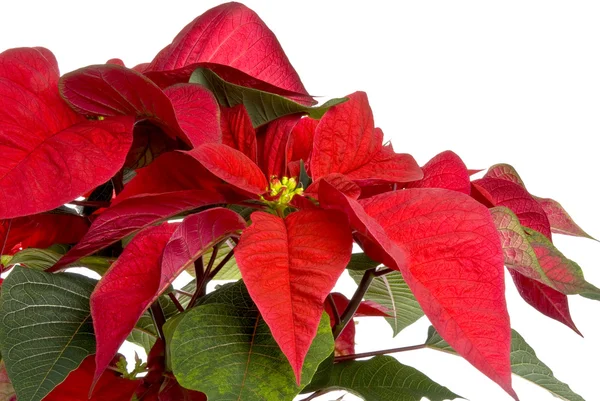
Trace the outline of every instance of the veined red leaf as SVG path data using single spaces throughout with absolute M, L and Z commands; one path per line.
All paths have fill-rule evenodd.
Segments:
M 194 84 L 184 84 L 169 88 L 163 92 L 157 85 L 140 73 L 117 65 L 94 65 L 77 70 L 62 76 L 59 87 L 63 96 L 75 110 L 83 114 L 106 116 L 129 115 L 141 120 L 148 119 L 159 126 L 169 135 L 174 138 L 178 137 L 192 147 L 207 142 L 221 142 L 218 113 L 218 106 L 212 94 L 206 89 Z
M 158 395 L 158 401 L 207 401 L 206 395 L 200 392 L 195 391 L 186 389 L 181 386 L 174 378 L 165 377 L 164 382 L 161 387 L 160 391 Z
M 301 119 L 294 127 L 290 136 L 290 141 L 288 147 L 288 152 L 289 161 L 295 161 L 304 160 L 306 164 L 309 160 L 310 154 L 312 150 L 315 130 L 319 122 L 320 121 L 307 116 Z
M 241 152 L 226 145 L 220 144 L 208 144 L 197 147 L 186 153 L 194 158 L 208 171 L 232 186 L 238 189 L 254 195 L 259 195 L 264 193 L 267 189 L 268 183 L 263 173 L 257 165 Z
M 458 155 L 451 151 L 446 151 L 437 155 L 422 167 L 424 176 L 422 180 L 411 182 L 406 185 L 407 188 L 442 188 L 461 192 L 466 194 L 470 194 L 470 176 L 465 164 Z
M 157 194 L 141 195 L 129 198 L 107 209 L 95 219 L 92 225 L 87 233 L 76 246 L 69 250 L 50 271 L 56 271 L 121 239 L 130 234 L 182 212 L 213 204 L 221 203 L 225 201 L 219 193 L 197 190 L 189 190 Z
M 540 205 L 523 187 L 510 181 L 494 178 L 483 178 L 473 182 L 473 185 L 485 199 L 495 206 L 504 206 L 512 210 L 518 217 L 522 225 L 540 232 L 548 238 L 551 239 L 550 223 L 544 211 Z
M 490 212 L 499 234 L 503 250 L 505 267 L 513 269 L 530 278 L 541 282 L 549 286 L 553 287 L 552 281 L 547 277 L 545 272 L 539 262 L 534 249 L 530 243 L 529 238 L 522 227 L 517 216 L 508 207 L 493 207 Z
M 123 190 L 112 202 L 113 206 L 127 199 L 137 195 L 146 194 L 158 194 L 186 190 L 207 190 L 213 188 L 221 182 L 220 180 L 211 174 L 196 160 L 185 152 L 177 151 L 162 154 L 148 166 L 137 171 L 136 176 L 125 186 Z
M 222 137 L 220 123 L 220 110 L 215 98 L 209 90 L 200 85 L 188 83 L 190 84 L 179 84 L 165 89 L 165 94 L 171 101 L 179 126 L 189 139 L 193 147 L 208 143 L 222 143 Z
M 96 340 L 96 367 L 94 382 L 98 380 L 124 341 L 135 326 L 141 316 L 150 305 L 155 296 L 161 278 L 160 267 L 163 250 L 178 224 L 164 223 L 158 226 L 151 226 L 138 233 L 126 247 L 120 257 L 113 264 L 97 285 L 90 298 L 90 305 Z
M 491 178 L 500 179 L 512 182 L 524 188 L 526 188 L 524 183 L 514 167 L 508 164 L 501 163 L 503 164 L 497 164 L 490 167 L 484 176 L 484 178 Z
M 164 249 L 161 265 L 161 277 L 157 295 L 163 292 L 182 271 L 189 267 L 202 255 L 210 250 L 221 241 L 232 234 L 243 230 L 246 226 L 245 220 L 238 214 L 229 209 L 219 208 L 213 208 L 186 217 L 169 240 Z
M 551 230 L 554 233 L 594 239 L 579 226 L 575 222 L 562 206 L 561 204 L 554 200 L 549 198 L 541 198 L 534 196 L 534 199 L 539 203 L 549 219 Z
M 285 219 L 262 212 L 256 212 L 251 215 L 252 225 L 243 232 L 239 242 L 234 251 L 235 257 L 250 295 L 254 301 L 277 342 L 293 368 L 298 384 L 305 357 L 314 338 L 323 312 L 323 303 L 350 259 L 352 244 L 351 231 L 346 218 L 343 214 L 325 210 L 303 210 L 288 215 Z
M 354 319 L 350 319 L 350 320 L 344 329 L 335 340 L 334 347 L 334 356 L 343 356 L 348 355 L 355 354 L 355 346 L 356 324 Z
M 524 230 L 528 236 L 528 240 L 534 250 L 540 265 L 551 282 L 553 288 L 564 294 L 595 293 L 600 295 L 600 289 L 587 282 L 584 278 L 583 272 L 579 265 L 564 256 L 544 235 L 531 229 L 525 228 Z
M 347 96 L 349 100 L 328 110 L 318 124 L 315 132 L 310 167 L 314 181 L 330 173 L 339 173 L 347 175 L 351 180 L 366 184 L 405 182 L 418 180 L 423 178 L 423 173 L 411 156 L 406 154 L 397 154 L 382 145 L 383 136 L 380 131 L 375 130 L 372 112 L 370 108 L 366 94 L 362 92 L 357 92 Z
M 259 165 L 267 177 L 275 176 L 280 177 L 287 176 L 287 168 L 288 155 L 287 157 L 288 144 L 292 130 L 300 119 L 300 115 L 287 115 L 279 118 L 273 121 L 266 126 L 261 145 L 258 152 L 259 158 Z
M 17 217 L 39 213 L 56 208 L 107 181 L 121 168 L 132 141 L 133 120 L 129 118 L 120 118 L 101 121 L 89 121 L 71 110 L 59 95 L 57 86 L 59 74 L 56 60 L 50 51 L 42 48 L 22 48 L 8 50 L 0 54 L 0 153 L 4 157 L 0 170 L 0 219 Z
M 408 256 L 408 264 L 399 269 L 425 313 L 446 341 L 473 365 L 497 383 L 513 397 L 518 399 L 511 386 L 510 353 L 510 324 L 504 296 L 503 255 L 496 228 L 487 209 L 465 194 L 442 189 L 409 189 L 380 195 L 360 201 L 364 211 L 381 225 L 392 240 L 400 246 Z
M 577 334 L 582 335 L 575 325 L 570 314 L 567 296 L 535 280 L 533 280 L 521 274 L 515 270 L 509 269 L 511 275 L 518 291 L 522 298 L 530 305 L 543 314 L 564 324 L 576 332 Z
M 319 189 L 320 184 L 322 181 L 326 181 L 332 186 L 350 198 L 354 199 L 358 199 L 361 194 L 361 188 L 355 183 L 347 178 L 342 174 L 337 173 L 333 173 L 323 177 L 314 182 L 305 190 L 305 194 L 313 197 L 318 199 Z
M 61 383 L 51 392 L 44 399 L 44 401 L 80 401 L 84 400 L 95 401 L 130 401 L 135 391 L 140 384 L 142 380 L 131 380 L 120 377 L 118 373 L 108 370 L 103 373 L 95 386 L 90 398 L 89 393 L 94 378 L 95 366 L 94 358 L 91 354 L 83 361 L 79 367 L 68 375 L 65 381 Z
M 4 220 L 0 220 L 0 255 L 12 254 L 16 252 L 21 248 L 47 248 L 54 244 L 69 244 L 78 242 L 86 233 L 89 227 L 89 221 L 85 218 L 75 215 L 56 213 L 47 213 Z
M 146 68 L 146 72 L 175 70 L 198 62 L 209 62 L 233 67 L 253 77 L 289 91 L 307 94 L 305 89 L 275 36 L 258 16 L 250 9 L 240 3 L 226 3 L 209 10 L 187 25 L 175 38 L 171 44 L 164 48 Z
M 221 127 L 223 138 L 223 144 L 227 145 L 243 153 L 254 162 L 258 163 L 257 154 L 257 145 L 256 134 L 249 116 L 242 104 L 231 108 L 221 107 Z

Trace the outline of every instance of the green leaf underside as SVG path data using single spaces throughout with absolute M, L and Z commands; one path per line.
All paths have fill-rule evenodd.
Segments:
M 420 401 L 424 396 L 431 401 L 453 400 L 461 397 L 455 394 L 448 389 L 436 383 L 419 371 L 411 367 L 402 364 L 390 356 L 377 356 L 367 361 L 352 361 L 335 364 L 328 384 L 326 388 L 330 390 L 342 389 L 350 392 L 368 401 Z
M 320 363 L 332 353 L 334 346 L 328 316 L 323 314 L 316 336 L 306 358 L 302 373 L 302 386 L 297 386 L 294 374 L 290 365 L 273 338 L 270 331 L 249 296 L 242 282 L 226 285 L 204 298 L 203 303 L 187 312 L 175 329 L 170 347 L 173 372 L 181 385 L 192 390 L 204 392 L 210 401 L 241 400 L 247 401 L 262 400 L 290 400 L 299 393 L 302 387 L 309 383 Z
M 233 84 L 222 79 L 215 73 L 209 69 L 199 68 L 191 75 L 189 82 L 203 85 L 213 93 L 217 100 L 222 106 L 231 107 L 241 104 L 245 106 L 254 127 L 258 127 L 285 115 L 300 113 L 307 113 L 311 118 L 320 119 L 327 110 L 331 107 L 346 101 L 346 98 L 340 98 L 332 99 L 320 106 L 311 107 L 305 106 L 278 95 Z
M 387 308 L 387 314 L 392 317 L 385 318 L 392 328 L 394 337 L 407 327 L 413 324 L 424 315 L 423 311 L 406 283 L 399 272 L 393 272 L 388 274 L 374 279 L 364 297 L 367 300 L 373 301 Z M 357 284 L 362 280 L 363 272 L 349 270 L 349 274 Z
M 36 270 L 46 270 L 55 264 L 63 255 L 63 253 L 56 252 L 56 247 L 47 249 L 33 248 L 29 248 L 22 250 L 14 255 L 9 261 L 10 265 L 20 264 Z M 101 275 L 103 275 L 110 266 L 114 259 L 98 256 L 89 256 L 83 258 L 76 262 L 70 265 L 70 267 L 84 267 L 94 271 Z
M 89 298 L 96 282 L 84 276 L 68 273 L 50 274 L 20 267 L 16 267 L 3 283 L 1 299 L 3 304 L 0 313 L 0 345 L 9 375 L 12 379 L 19 401 L 40 401 L 89 355 L 95 353 L 95 340 L 89 306 Z
M 356 271 L 365 271 L 376 267 L 380 265 L 380 263 L 373 260 L 363 253 L 355 253 L 351 255 L 351 259 L 346 268 L 346 269 Z
M 555 396 L 563 400 L 570 401 L 585 401 L 582 397 L 572 391 L 568 385 L 555 378 L 551 369 L 538 359 L 534 350 L 523 338 L 518 332 L 512 329 L 511 340 L 511 351 L 510 356 L 512 373 L 543 388 Z M 426 343 L 429 348 L 450 353 L 457 355 L 455 351 L 442 339 L 432 326 L 430 326 Z

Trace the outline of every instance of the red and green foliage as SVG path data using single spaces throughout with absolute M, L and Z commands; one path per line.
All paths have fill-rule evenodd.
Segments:
M 272 32 L 253 11 L 238 3 L 220 5 L 195 19 L 149 63 L 127 68 L 118 60 L 79 69 L 61 77 L 53 54 L 45 48 L 16 48 L 0 53 L 0 236 L 2 281 L 0 315 L 0 397 L 22 401 L 61 400 L 171 401 L 182 400 L 290 400 L 301 393 L 325 394 L 330 389 L 344 389 L 369 400 L 440 400 L 461 398 L 419 372 L 384 355 L 392 349 L 357 355 L 354 348 L 355 317 L 386 318 L 396 334 L 424 314 L 433 325 L 425 347 L 457 353 L 518 400 L 511 381 L 513 373 L 533 381 L 566 400 L 582 399 L 556 378 L 511 326 L 505 299 L 504 267 L 508 269 L 524 300 L 542 313 L 578 331 L 570 315 L 567 294 L 600 299 L 600 290 L 585 280 L 581 268 L 553 246 L 552 233 L 592 238 L 576 224 L 558 202 L 530 194 L 516 171 L 509 165 L 493 165 L 481 179 L 474 179 L 462 160 L 451 151 L 442 152 L 420 168 L 411 155 L 396 152 L 375 125 L 367 94 L 358 91 L 316 107 Z M 126 340 L 143 346 L 150 354 L 129 373 L 117 351 Z M 332 290 L 347 269 L 359 285 L 351 300 Z M 93 270 L 102 277 L 97 281 L 68 271 L 75 265 Z M 183 290 L 171 284 L 186 271 L 194 278 Z M 237 279 L 208 292 L 211 280 Z M 524 354 L 518 359 L 513 353 L 517 346 Z

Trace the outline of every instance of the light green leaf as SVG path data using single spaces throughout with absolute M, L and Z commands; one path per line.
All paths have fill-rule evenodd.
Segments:
M 311 107 L 302 105 L 286 98 L 278 95 L 233 84 L 224 80 L 211 70 L 204 68 L 199 68 L 194 71 L 190 78 L 190 83 L 195 83 L 203 85 L 211 91 L 222 106 L 231 107 L 241 104 L 245 106 L 254 127 L 258 127 L 283 116 L 298 113 L 307 113 L 311 118 L 320 119 L 329 108 L 347 101 L 347 98 L 332 99 L 320 106 Z
M 145 351 L 147 355 L 158 337 L 155 326 L 150 314 L 147 310 L 138 321 L 135 327 L 126 340 L 142 347 Z M 177 314 L 178 310 L 174 303 L 166 296 L 161 296 L 159 299 L 160 304 L 167 319 Z
M 448 389 L 436 383 L 419 371 L 411 367 L 402 364 L 390 356 L 377 356 L 367 361 L 351 361 L 335 364 L 328 384 L 326 388 L 332 390 L 340 389 L 348 391 L 368 401 L 382 400 L 389 401 L 420 401 L 424 396 L 432 401 L 454 400 L 461 397 L 455 394 Z
M 241 279 L 241 274 L 237 265 L 235 258 L 231 257 L 219 271 L 217 275 L 212 279 L 217 280 L 237 280 Z M 232 249 L 226 242 L 223 242 L 218 249 L 216 258 L 213 264 L 213 269 L 219 266 L 221 262 L 225 259 Z M 210 252 L 203 257 L 204 266 L 205 270 L 206 268 L 211 256 Z M 192 266 L 185 270 L 195 278 L 195 268 Z
M 374 261 L 370 258 L 364 253 L 356 253 L 351 255 L 351 259 L 346 268 L 346 269 L 350 270 L 359 271 L 365 271 L 377 267 L 381 263 Z
M 568 385 L 555 378 L 551 369 L 538 359 L 534 350 L 523 338 L 518 332 L 512 329 L 511 338 L 511 351 L 510 356 L 512 373 L 521 377 L 545 389 L 555 396 L 566 401 L 585 401 L 582 397 L 572 391 Z M 454 354 L 456 353 L 441 337 L 432 326 L 430 326 L 426 343 L 429 348 Z
M 306 358 L 302 372 L 302 385 L 298 387 L 291 366 L 273 338 L 268 327 L 250 298 L 242 282 L 222 287 L 205 298 L 202 304 L 192 309 L 182 318 L 174 332 L 170 348 L 173 371 L 180 384 L 187 388 L 205 393 L 211 401 L 237 400 L 252 401 L 256 400 L 269 401 L 291 400 L 299 393 L 302 387 L 309 383 L 320 363 L 333 352 L 334 344 L 327 314 L 323 314 L 316 336 Z
M 22 250 L 15 254 L 5 266 L 19 264 L 37 270 L 45 270 L 55 264 L 64 254 L 57 252 L 58 247 L 53 247 L 47 249 L 33 248 L 29 248 Z M 94 271 L 101 275 L 103 275 L 115 259 L 98 256 L 89 256 L 83 258 L 76 262 L 70 265 L 70 267 L 84 267 Z
M 2 302 L 0 313 L 0 347 L 9 375 L 12 379 L 19 401 L 40 401 L 89 355 L 95 353 L 95 340 L 89 306 L 89 298 L 96 282 L 84 276 L 68 273 L 50 274 L 16 266 L 3 283 L 1 296 Z
M 366 300 L 370 300 L 387 308 L 386 313 L 392 317 L 385 318 L 392 328 L 394 337 L 404 329 L 420 319 L 424 314 L 419 304 L 416 300 L 412 292 L 399 272 L 393 272 L 388 274 L 374 279 L 364 297 Z M 363 272 L 349 270 L 349 274 L 357 284 L 362 280 Z

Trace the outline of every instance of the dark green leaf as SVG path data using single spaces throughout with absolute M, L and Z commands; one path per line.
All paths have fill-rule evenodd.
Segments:
M 572 391 L 568 385 L 555 378 L 551 369 L 537 358 L 535 351 L 528 345 L 520 334 L 512 329 L 511 340 L 511 367 L 513 374 L 521 377 L 545 389 L 555 396 L 563 400 L 570 401 L 585 401 L 582 397 Z M 455 354 L 456 353 L 439 335 L 432 326 L 430 326 L 426 343 L 429 348 Z
M 405 328 L 411 325 L 424 315 L 419 303 L 415 299 L 413 294 L 399 272 L 393 272 L 388 274 L 374 279 L 366 293 L 364 298 L 375 302 L 387 308 L 387 314 L 392 317 L 386 318 L 393 330 L 394 337 Z M 362 280 L 363 272 L 349 270 L 349 274 L 354 279 L 357 284 Z
M 6 266 L 19 264 L 37 270 L 45 270 L 55 264 L 64 254 L 57 251 L 58 247 L 54 246 L 48 249 L 30 248 L 22 250 L 15 254 L 9 261 Z M 89 256 L 83 258 L 76 262 L 70 265 L 70 267 L 84 267 L 94 271 L 101 275 L 103 275 L 115 259 L 98 256 Z
M 316 391 L 325 387 L 329 381 L 333 367 L 335 356 L 333 352 L 331 355 L 320 364 L 311 381 L 302 391 L 302 393 L 307 393 Z
M 278 95 L 233 84 L 222 79 L 215 73 L 209 69 L 199 68 L 190 76 L 190 82 L 200 84 L 209 89 L 215 96 L 217 100 L 222 106 L 231 107 L 241 104 L 245 106 L 254 127 L 258 127 L 283 116 L 298 113 L 307 113 L 311 118 L 320 119 L 327 110 L 331 107 L 346 101 L 346 98 L 332 99 L 320 106 L 311 107 L 305 106 Z
M 419 371 L 411 367 L 402 364 L 390 356 L 377 356 L 367 361 L 351 361 L 335 364 L 333 368 L 330 380 L 326 388 L 333 390 L 338 389 L 346 390 L 368 401 L 382 400 L 389 401 L 420 401 L 424 397 L 432 401 L 454 400 L 461 397 L 455 394 L 446 388 L 436 383 Z
M 158 336 L 156 332 L 156 329 L 150 313 L 146 311 L 139 320 L 133 330 L 127 338 L 128 341 L 144 348 L 145 352 L 148 353 L 154 344 Z M 174 303 L 166 296 L 161 296 L 159 299 L 160 304 L 167 319 L 177 314 L 178 310 Z
M 334 344 L 327 314 L 323 314 L 317 334 L 306 358 L 302 373 L 302 386 L 297 386 L 294 374 L 290 365 L 273 338 L 268 327 L 261 317 L 242 283 L 238 283 L 222 287 L 205 298 L 202 304 L 192 309 L 182 318 L 174 332 L 170 348 L 173 371 L 180 384 L 187 388 L 205 393 L 210 401 L 238 400 L 251 401 L 255 400 L 270 401 L 290 400 L 299 393 L 302 387 L 309 383 L 320 363 L 332 353 Z
M 303 188 L 305 189 L 309 187 L 312 182 L 312 180 L 308 175 L 307 171 L 306 170 L 306 166 L 304 160 L 300 160 L 300 166 L 299 181 Z
M 351 259 L 346 268 L 346 269 L 350 270 L 359 271 L 365 271 L 377 267 L 381 263 L 374 261 L 370 258 L 364 253 L 355 253 L 351 255 Z
M 89 355 L 95 353 L 95 341 L 89 307 L 89 297 L 95 285 L 95 281 L 80 275 L 66 273 L 50 274 L 16 266 L 3 283 L 1 296 L 2 306 L 0 313 L 0 347 L 9 375 L 12 379 L 19 401 L 40 401 Z

